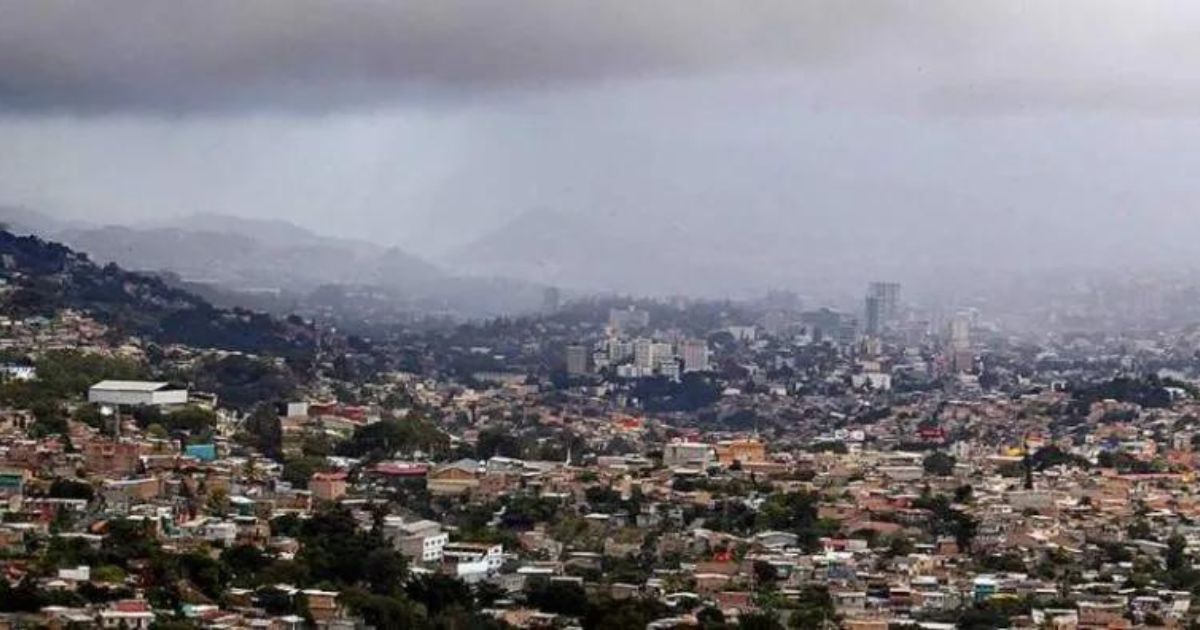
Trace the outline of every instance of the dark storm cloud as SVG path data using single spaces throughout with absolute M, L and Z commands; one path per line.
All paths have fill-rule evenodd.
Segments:
M 1188 63 L 1200 50 L 1193 32 L 1200 23 L 1200 3 L 1103 0 L 1018 1 L 1014 0 L 746 0 L 339 0 L 0 0 L 0 109 L 33 112 L 187 112 L 267 110 L 321 111 L 349 107 L 370 107 L 446 96 L 468 100 L 498 91 L 544 90 L 609 80 L 764 72 L 815 74 L 828 79 L 827 91 L 860 94 L 870 103 L 902 101 L 930 111 L 983 113 L 1072 108 L 1185 112 L 1200 108 L 1200 77 Z
M 875 31 L 903 14 L 896 3 L 807 2 L 796 0 L 760 0 L 744 3 L 721 0 L 653 0 L 646 2 L 445 0 L 349 1 L 307 0 L 1 0 L 0 13 L 0 106 L 12 110 L 62 109 L 75 112 L 119 110 L 319 109 L 350 105 L 373 105 L 403 96 L 474 94 L 493 90 L 539 88 L 603 79 L 682 74 L 787 64 L 852 54 L 875 38 Z

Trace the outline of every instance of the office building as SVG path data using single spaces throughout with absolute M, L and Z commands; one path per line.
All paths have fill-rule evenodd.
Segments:
M 689 339 L 680 343 L 680 353 L 683 363 L 683 371 L 688 372 L 709 371 L 709 349 L 705 340 L 699 339 Z
M 580 345 L 571 345 L 566 347 L 566 365 L 567 373 L 572 376 L 581 376 L 589 373 L 589 367 L 590 351 L 586 346 Z
M 900 320 L 900 284 L 891 282 L 873 282 L 868 285 L 867 294 L 865 300 L 865 331 L 867 335 L 878 336 L 891 329 Z

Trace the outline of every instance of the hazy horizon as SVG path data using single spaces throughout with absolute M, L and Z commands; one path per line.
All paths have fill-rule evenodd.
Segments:
M 503 3 L 239 2 L 0 2 L 0 134 L 6 158 L 0 173 L 0 204 L 101 224 L 145 223 L 202 213 L 285 220 L 322 234 L 393 245 L 443 265 L 508 271 L 541 281 L 581 278 L 601 287 L 676 264 L 683 266 L 646 287 L 704 286 L 704 273 L 723 291 L 745 277 L 749 286 L 828 283 L 852 286 L 870 277 L 927 277 L 965 268 L 1023 271 L 1057 267 L 1194 269 L 1200 222 L 1190 148 L 1200 142 L 1200 75 L 1186 63 L 1200 47 L 1188 30 L 1200 22 L 1200 6 L 1188 3 L 796 2 Z M 530 213 L 576 217 L 528 244 L 506 233 L 507 247 L 477 240 Z M 586 277 L 578 270 L 597 257 L 613 277 Z

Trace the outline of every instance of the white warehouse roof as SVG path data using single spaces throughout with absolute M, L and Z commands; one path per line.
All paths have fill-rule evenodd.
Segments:
M 169 384 L 165 382 L 135 381 L 104 380 L 92 386 L 91 389 L 102 391 L 121 391 L 154 392 L 166 388 Z

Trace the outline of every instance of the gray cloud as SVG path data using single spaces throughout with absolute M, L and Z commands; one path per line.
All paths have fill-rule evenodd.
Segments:
M 316 109 L 351 105 L 371 105 L 397 97 L 503 89 L 541 88 L 592 80 L 727 70 L 753 65 L 784 65 L 851 54 L 873 39 L 872 32 L 902 15 L 896 2 L 872 3 L 870 10 L 856 3 L 767 0 L 739 3 L 716 0 L 653 0 L 646 2 L 439 0 L 435 1 L 215 0 L 115 0 L 101 3 L 84 0 L 3 0 L 0 11 L 0 106 L 21 110 L 64 109 L 69 111 L 144 110 L 174 111 L 259 108 Z
M 900 101 L 936 111 L 1022 111 L 1028 108 L 1114 107 L 1174 112 L 1200 107 L 1200 76 L 1189 62 L 1200 50 L 1192 32 L 1200 20 L 1200 4 L 1188 2 L 949 0 L 846 2 L 842 0 L 646 0 L 640 1 L 540 0 L 253 0 L 0 0 L 0 108 L 11 111 L 80 113 L 140 111 L 171 113 L 260 110 L 324 111 L 349 107 L 374 107 L 446 96 L 465 100 L 499 91 L 542 91 L 610 80 L 754 72 L 827 73 L 830 92 L 871 92 L 864 101 Z

